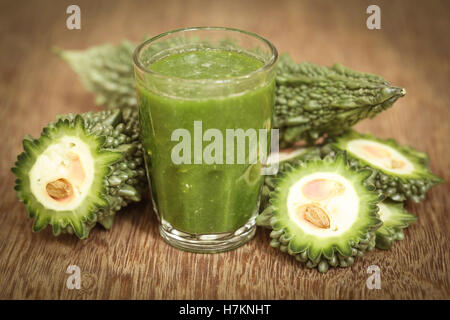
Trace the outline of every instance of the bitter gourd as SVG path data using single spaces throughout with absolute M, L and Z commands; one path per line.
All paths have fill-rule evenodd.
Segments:
M 380 139 L 368 134 L 360 134 L 352 130 L 350 130 L 343 135 L 333 138 L 330 145 L 333 150 L 338 151 L 346 150 L 349 156 L 350 165 L 355 168 L 370 168 L 373 172 L 371 181 L 379 191 L 389 198 L 395 201 L 403 201 L 409 199 L 418 202 L 425 198 L 426 191 L 435 184 L 443 182 L 443 180 L 431 172 L 428 165 L 429 160 L 427 154 L 416 150 L 408 146 L 401 145 L 392 139 Z
M 318 66 L 310 63 L 295 63 L 285 54 L 279 58 L 276 82 L 276 94 L 274 114 L 274 127 L 279 128 L 280 146 L 284 148 L 290 146 L 299 140 L 313 141 L 325 134 L 334 135 L 341 133 L 361 120 L 375 115 L 391 106 L 397 99 L 405 94 L 405 89 L 390 86 L 384 79 L 378 76 L 354 71 L 339 64 L 329 67 Z M 128 42 L 124 42 L 117 46 L 105 45 L 94 47 L 84 51 L 71 51 L 57 50 L 58 54 L 69 63 L 72 68 L 81 78 L 86 88 L 95 94 L 97 103 L 111 107 L 136 106 L 136 93 L 133 75 L 132 54 L 134 45 Z M 177 46 L 177 41 L 172 44 Z M 169 42 L 165 45 L 173 45 Z
M 95 94 L 96 102 L 99 105 L 105 105 L 109 107 L 135 107 L 137 103 L 132 57 L 135 45 L 127 41 L 124 41 L 117 46 L 108 44 L 100 46 L 96 46 L 85 50 L 61 50 L 55 48 L 55 52 L 62 58 L 69 63 L 71 67 L 79 76 L 83 84 L 87 90 Z
M 37 140 L 27 135 L 23 141 L 24 152 L 20 154 L 12 170 L 17 177 L 15 187 L 19 199 L 23 201 L 31 218 L 35 218 L 33 231 L 40 231 L 48 225 L 52 226 L 54 235 L 65 233 L 73 233 L 81 239 L 87 238 L 92 227 L 98 222 L 107 229 L 111 228 L 115 213 L 130 202 L 139 201 L 143 191 L 146 187 L 145 172 L 143 168 L 143 156 L 140 143 L 137 110 L 124 108 L 104 111 L 96 113 L 90 112 L 79 115 L 70 114 L 59 117 L 57 121 L 46 126 Z
M 300 147 L 298 148 L 293 148 L 283 149 L 276 153 L 272 153 L 267 160 L 266 166 L 273 166 L 277 163 L 275 174 L 269 174 L 264 176 L 264 182 L 261 191 L 260 207 L 262 212 L 269 204 L 270 194 L 275 188 L 276 182 L 280 175 L 287 170 L 290 169 L 302 161 L 320 158 L 322 154 L 320 147 Z
M 294 167 L 286 170 L 277 181 L 275 191 L 271 193 L 270 206 L 261 214 L 257 218 L 257 224 L 272 229 L 270 234 L 271 240 L 270 245 L 290 254 L 310 268 L 317 268 L 321 272 L 326 272 L 330 266 L 335 267 L 349 267 L 354 261 L 355 257 L 362 256 L 366 250 L 372 250 L 375 244 L 375 232 L 380 226 L 382 222 L 379 218 L 377 205 L 380 200 L 379 194 L 366 184 L 366 180 L 372 175 L 370 170 L 355 170 L 350 167 L 343 152 L 334 156 L 327 156 L 322 159 L 314 159 L 301 162 Z
M 403 229 L 407 228 L 411 224 L 417 220 L 416 216 L 407 212 L 404 208 L 402 203 L 401 203 L 386 200 L 378 204 L 379 208 L 379 214 L 383 224 L 376 232 L 376 247 L 380 249 L 389 249 L 396 240 L 403 240 L 404 236 Z
M 354 71 L 339 64 L 329 67 L 322 67 L 307 62 L 295 63 L 286 55 L 282 55 L 278 63 L 274 126 L 280 129 L 280 143 L 282 147 L 303 139 L 310 140 L 315 140 L 325 134 L 329 135 L 336 135 L 341 133 L 363 119 L 373 117 L 380 112 L 392 106 L 397 99 L 405 95 L 405 89 L 391 86 L 380 76 Z

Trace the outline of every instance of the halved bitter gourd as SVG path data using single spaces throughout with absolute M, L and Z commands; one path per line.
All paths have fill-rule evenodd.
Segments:
M 404 240 L 404 234 L 403 229 L 407 228 L 411 224 L 417 220 L 416 216 L 406 211 L 402 203 L 386 200 L 378 204 L 380 210 L 379 211 L 380 218 L 383 222 L 383 224 L 376 232 L 376 247 L 380 249 L 390 249 L 396 240 Z
M 387 197 L 395 201 L 402 201 L 410 199 L 417 203 L 424 198 L 427 190 L 435 184 L 443 182 L 443 180 L 432 173 L 429 168 L 427 154 L 416 150 L 410 147 L 398 144 L 394 139 L 380 139 L 368 134 L 360 134 L 350 129 L 344 134 L 333 139 L 330 145 L 335 151 L 347 151 L 349 158 L 350 165 L 356 169 L 363 168 L 369 168 L 374 172 L 370 180 L 380 192 Z
M 46 126 L 38 140 L 28 136 L 23 140 L 24 152 L 20 154 L 12 170 L 17 177 L 15 186 L 19 199 L 23 201 L 31 218 L 35 218 L 33 231 L 40 231 L 48 225 L 52 225 L 54 236 L 65 232 L 74 233 L 81 239 L 87 238 L 90 231 L 97 221 L 107 229 L 111 228 L 115 213 L 130 202 L 139 201 L 145 185 L 145 173 L 142 167 L 142 152 L 139 140 L 139 131 L 137 111 L 133 109 L 116 109 L 95 113 L 91 112 L 80 115 L 69 114 Z
M 270 194 L 270 205 L 257 218 L 257 224 L 272 229 L 270 245 L 290 254 L 310 268 L 317 268 L 321 272 L 326 272 L 330 267 L 349 267 L 354 261 L 355 257 L 362 256 L 366 250 L 372 250 L 375 245 L 375 232 L 381 225 L 377 205 L 380 200 L 379 194 L 365 182 L 372 175 L 370 170 L 354 170 L 348 164 L 345 153 L 339 153 L 334 157 L 328 156 L 323 159 L 314 159 L 299 163 L 294 167 L 287 169 L 276 182 L 275 191 Z
M 321 152 L 320 147 L 300 147 L 296 148 L 291 148 L 283 149 L 276 153 L 272 153 L 267 160 L 267 166 L 271 166 L 277 164 L 277 172 L 273 175 L 265 175 L 261 193 L 261 206 L 260 204 L 261 211 L 265 209 L 269 204 L 268 201 L 269 201 L 270 193 L 274 190 L 276 181 L 283 172 L 299 163 L 300 161 L 309 159 L 320 158 Z

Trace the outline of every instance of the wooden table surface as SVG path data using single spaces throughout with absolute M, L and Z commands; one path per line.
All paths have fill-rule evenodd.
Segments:
M 450 299 L 449 180 L 450 60 L 449 19 L 450 3 L 446 1 L 200 1 L 164 1 L 0 1 L 0 113 L 2 121 L 0 128 L 2 145 L 0 159 L 0 299 L 14 299 L 264 299 Z M 38 137 L 42 127 L 58 114 L 102 109 L 95 106 L 93 96 L 85 91 L 75 74 L 50 51 L 53 44 L 68 49 L 79 49 L 106 42 L 116 43 L 125 38 L 137 41 L 145 34 L 153 35 L 175 28 L 200 25 L 218 25 L 235 27 L 256 32 L 271 40 L 281 52 L 288 52 L 298 61 L 304 60 L 325 65 L 339 62 L 357 70 L 381 74 L 393 84 L 406 88 L 408 94 L 390 109 L 372 120 L 366 120 L 357 125 L 357 129 L 385 138 L 391 137 L 430 154 L 432 171 L 448 181 L 430 190 L 425 201 L 406 206 L 420 218 L 406 233 L 406 240 L 398 243 L 389 251 L 375 250 L 358 259 L 351 268 L 330 270 L 326 275 L 300 266 L 289 256 L 269 247 L 268 231 L 260 229 L 250 243 L 232 252 L 210 255 L 195 254 L 179 251 L 162 242 L 157 231 L 157 222 L 148 202 L 130 206 L 118 214 L 112 230 L 108 232 L 99 227 L 93 230 L 88 240 L 82 241 L 68 235 L 54 238 L 49 228 L 39 233 L 31 233 L 32 220 L 27 217 L 23 204 L 18 201 L 13 190 L 14 175 L 9 171 L 18 153 L 22 151 L 21 141 L 26 132 Z M 366 7 L 375 2 L 381 7 L 382 30 L 367 30 L 366 25 Z M 82 30 L 66 29 L 66 7 L 73 3 L 79 4 L 81 10 Z M 66 286 L 68 265 L 79 265 L 82 276 L 82 290 L 69 290 Z M 372 264 L 381 268 L 381 290 L 370 290 L 366 287 L 367 269 Z

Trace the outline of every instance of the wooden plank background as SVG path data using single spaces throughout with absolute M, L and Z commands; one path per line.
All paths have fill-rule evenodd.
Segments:
M 0 158 L 0 298 L 45 299 L 63 298 L 126 299 L 381 299 L 387 298 L 450 299 L 449 190 L 450 172 L 449 168 L 450 72 L 449 58 L 450 3 L 446 1 L 375 1 L 382 9 L 382 29 L 371 31 L 366 28 L 366 7 L 374 1 L 180 1 L 0 1 L 0 113 L 2 121 L 0 128 L 2 145 Z M 38 234 L 31 233 L 31 220 L 27 218 L 23 205 L 17 201 L 13 188 L 14 178 L 10 170 L 21 147 L 22 136 L 27 133 L 37 136 L 44 125 L 53 119 L 56 114 L 101 109 L 94 106 L 93 96 L 85 91 L 74 73 L 50 51 L 53 44 L 68 49 L 78 49 L 106 42 L 118 43 L 123 38 L 138 41 L 145 34 L 153 35 L 175 28 L 199 25 L 215 25 L 235 27 L 256 32 L 271 40 L 281 52 L 288 52 L 298 61 L 304 60 L 326 65 L 338 62 L 358 70 L 380 74 L 393 84 L 407 88 L 407 95 L 396 103 L 394 107 L 372 120 L 366 120 L 356 126 L 360 131 L 373 133 L 384 138 L 391 137 L 429 153 L 433 171 L 448 182 L 431 189 L 425 201 L 418 204 L 408 204 L 408 209 L 419 216 L 418 222 L 406 231 L 406 240 L 396 244 L 391 251 L 376 250 L 367 254 L 350 268 L 333 270 L 324 275 L 298 265 L 293 259 L 268 246 L 268 231 L 259 230 L 254 240 L 235 251 L 212 255 L 193 254 L 179 251 L 165 244 L 158 236 L 155 218 L 148 203 L 134 204 L 119 214 L 112 230 L 108 232 L 97 226 L 87 241 L 81 241 L 69 236 L 53 237 L 49 228 Z M 67 6 L 73 2 L 81 7 L 82 29 L 70 31 L 65 26 Z M 66 269 L 71 264 L 79 265 L 82 272 L 82 290 L 67 290 L 65 283 L 67 278 Z M 366 289 L 367 269 L 370 265 L 381 266 L 382 290 Z

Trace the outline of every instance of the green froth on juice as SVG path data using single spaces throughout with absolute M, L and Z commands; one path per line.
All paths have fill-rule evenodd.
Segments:
M 262 180 L 259 174 L 261 163 L 249 164 L 247 160 L 245 164 L 197 164 L 175 164 L 172 160 L 172 148 L 180 142 L 171 140 L 172 134 L 176 129 L 183 128 L 190 132 L 192 159 L 194 154 L 194 121 L 201 121 L 203 133 L 210 129 L 218 129 L 222 134 L 225 146 L 226 129 L 271 129 L 272 111 L 274 95 L 274 80 L 264 85 L 252 88 L 247 88 L 238 94 L 209 97 L 204 97 L 196 91 L 184 92 L 182 97 L 170 96 L 144 88 L 142 84 L 137 83 L 138 90 L 143 144 L 147 152 L 147 165 L 150 170 L 152 191 L 160 219 L 180 231 L 196 234 L 208 234 L 234 231 L 248 222 L 257 212 L 260 191 Z M 263 62 L 243 52 L 210 49 L 176 53 L 161 59 L 150 65 L 149 69 L 161 75 L 175 78 L 170 85 L 176 86 L 176 78 L 189 79 L 230 79 L 234 77 L 244 76 L 263 67 Z M 203 141 L 203 148 L 211 142 Z
M 225 79 L 233 77 L 246 75 L 262 67 L 263 62 L 247 54 L 234 51 L 228 51 L 213 49 L 206 49 L 204 50 L 195 50 L 172 54 L 165 58 L 157 61 L 152 64 L 149 69 L 163 75 L 188 79 Z

